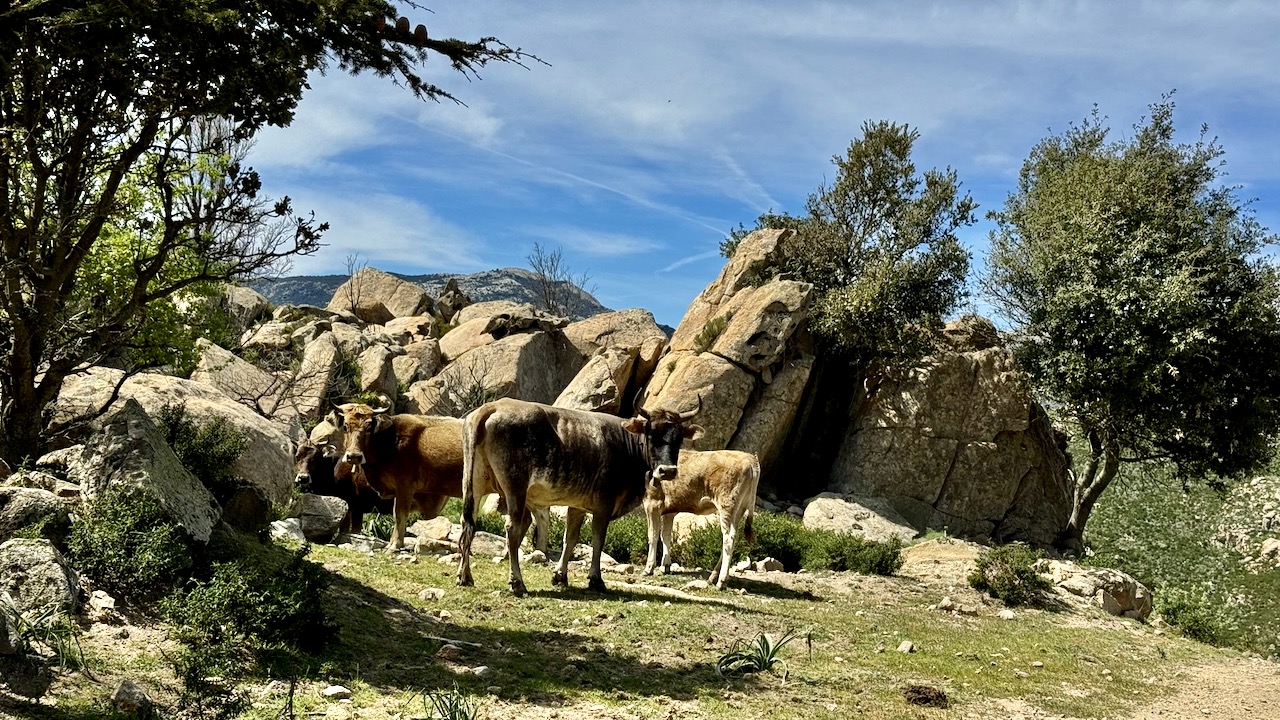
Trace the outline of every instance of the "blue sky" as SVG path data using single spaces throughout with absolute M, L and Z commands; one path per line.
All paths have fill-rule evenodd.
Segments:
M 467 104 L 421 102 L 386 79 L 332 72 L 315 77 L 291 127 L 264 132 L 250 158 L 273 197 L 286 195 L 333 226 L 320 253 L 297 260 L 289 274 L 343 273 L 353 253 L 373 267 L 405 273 L 466 272 L 526 265 L 534 243 L 561 251 L 572 271 L 590 273 L 598 299 L 611 308 L 646 307 L 662 322 L 676 326 L 689 303 L 724 265 L 717 246 L 727 231 L 769 209 L 801 213 L 806 196 L 832 177 L 831 156 L 843 153 L 865 120 L 891 120 L 920 130 L 914 158 L 919 169 L 951 167 L 984 212 L 1001 207 L 1031 146 L 1048 134 L 1058 134 L 1098 106 L 1116 137 L 1127 136 L 1151 103 L 1173 89 L 1180 140 L 1193 143 L 1205 122 L 1226 150 L 1227 178 L 1274 233 L 1280 224 L 1280 2 L 1185 1 L 886 2 L 532 2 L 436 0 L 427 11 L 406 11 L 435 37 L 496 36 L 550 64 L 492 65 L 471 83 L 438 61 L 426 72 Z M 984 219 L 961 235 L 978 269 L 984 260 L 989 222 Z

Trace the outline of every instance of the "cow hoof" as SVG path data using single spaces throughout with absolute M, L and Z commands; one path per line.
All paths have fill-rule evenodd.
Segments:
M 588 589 L 597 592 L 606 592 L 606 587 L 602 577 L 590 577 L 588 584 Z
M 567 588 L 569 585 L 568 577 L 567 573 L 562 573 L 557 571 L 552 574 L 552 586 L 558 586 Z
M 512 594 L 516 597 L 522 597 L 526 595 L 527 591 L 525 584 L 521 581 L 510 581 L 510 587 Z
M 650 576 L 654 574 L 655 568 L 654 566 L 647 566 L 643 569 L 643 575 Z

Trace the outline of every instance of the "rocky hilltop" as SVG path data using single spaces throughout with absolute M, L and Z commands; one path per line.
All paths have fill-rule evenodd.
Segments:
M 526 269 L 509 267 L 470 274 L 453 274 L 447 273 L 412 275 L 389 273 L 400 279 L 418 286 L 434 297 L 440 294 L 450 279 L 456 279 L 459 288 L 475 302 L 503 300 L 537 305 L 537 281 L 533 272 Z M 275 305 L 306 305 L 325 306 L 350 275 L 336 275 L 298 276 L 259 280 L 249 285 Z M 611 311 L 588 292 L 579 288 L 575 289 L 580 300 L 570 319 L 580 319 Z

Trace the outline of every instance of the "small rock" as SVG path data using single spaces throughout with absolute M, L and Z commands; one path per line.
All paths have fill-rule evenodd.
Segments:
M 438 558 L 438 562 L 443 565 L 457 564 L 460 560 L 462 556 L 458 553 L 449 553 L 451 554 L 444 555 Z
M 915 653 L 916 647 L 912 641 L 907 640 L 903 640 L 897 648 L 897 651 L 903 653 Z
M 441 659 L 451 661 L 458 661 L 462 656 L 462 649 L 458 646 L 450 644 L 445 644 L 437 651 L 436 656 Z
M 322 690 L 322 696 L 327 699 L 332 700 L 345 700 L 350 698 L 351 692 L 348 688 L 338 685 L 331 685 Z
M 1015 619 L 1015 612 L 1010 609 L 1005 609 L 998 612 L 998 617 L 1003 620 L 1011 620 Z
M 446 591 L 440 588 L 431 587 L 422 589 L 417 595 L 418 599 L 424 601 L 438 600 L 444 597 Z
M 745 559 L 733 565 L 732 570 L 736 572 L 740 573 L 747 570 L 753 566 L 753 564 L 749 559 Z
M 112 695 L 110 700 L 114 708 L 122 713 L 144 717 L 149 716 L 153 708 L 153 703 L 151 699 L 143 689 L 131 680 L 125 678 L 120 684 Z
M 1014 675 L 1019 678 L 1025 678 L 1029 677 L 1028 673 L 1019 669 L 1014 669 L 1013 672 Z
M 685 584 L 681 589 L 688 590 L 706 590 L 709 586 L 708 581 L 699 579 L 691 581 Z
M 503 687 L 495 685 L 490 685 L 492 686 L 487 686 L 486 691 L 490 694 L 495 695 L 501 693 Z
M 1033 661 L 1031 664 L 1032 667 L 1038 668 L 1042 668 L 1044 665 L 1044 663 L 1040 661 Z
M 535 565 L 544 565 L 548 563 L 548 559 L 545 553 L 540 550 L 535 550 L 527 556 L 525 562 Z
M 945 596 L 937 603 L 937 610 L 950 611 L 955 607 L 953 600 L 949 596 Z
M 471 669 L 471 673 L 479 677 L 486 677 L 493 674 L 493 670 L 488 666 L 481 665 Z
M 755 567 L 758 572 L 768 572 L 772 571 L 777 572 L 783 571 L 784 567 L 782 563 L 774 558 L 769 557 L 756 562 Z

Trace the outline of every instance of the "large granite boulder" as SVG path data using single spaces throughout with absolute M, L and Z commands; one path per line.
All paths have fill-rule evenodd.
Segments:
M 431 298 L 423 288 L 377 269 L 365 267 L 359 270 L 336 290 L 326 309 L 334 311 L 350 311 L 364 322 L 382 324 L 395 318 L 430 314 L 434 304 Z
M 954 535 L 1051 545 L 1065 526 L 1072 506 L 1067 459 L 1047 417 L 1031 397 L 1029 383 L 1009 352 L 1001 347 L 943 351 L 901 376 L 884 378 L 869 401 L 858 405 L 831 470 L 829 486 L 845 494 L 886 498 L 917 530 L 947 528 Z
M 447 366 L 433 378 L 410 386 L 406 399 L 409 412 L 421 414 L 453 415 L 471 408 L 470 399 L 481 393 L 494 397 L 509 397 L 550 404 L 571 381 L 586 361 L 560 332 L 547 332 L 517 333 L 469 351 Z
M 623 413 L 624 396 L 629 386 L 636 361 L 636 350 L 602 347 L 596 352 L 555 400 L 553 404 L 560 407 L 619 415 Z
M 82 447 L 79 457 L 67 460 L 67 477 L 81 485 L 85 503 L 91 503 L 108 492 L 143 493 L 155 499 L 167 515 L 197 542 L 207 543 L 222 515 L 222 510 L 211 493 L 181 462 L 167 443 L 163 434 L 136 399 L 129 398 L 98 420 L 96 430 Z
M 0 593 L 7 593 L 17 609 L 24 612 L 42 609 L 52 605 L 68 615 L 73 615 L 79 605 L 79 578 L 50 540 L 14 538 L 0 544 Z
M 41 537 L 59 543 L 65 540 L 70 530 L 70 508 L 65 500 L 48 490 L 26 487 L 0 486 L 0 541 L 9 540 L 20 530 L 31 528 L 39 528 Z
M 202 418 L 220 418 L 246 438 L 248 445 L 233 467 L 235 475 L 256 489 L 269 501 L 276 504 L 287 502 L 291 494 L 293 469 L 290 438 L 280 426 L 238 403 L 208 384 L 160 374 L 142 373 L 129 378 L 120 386 L 119 405 L 130 399 L 136 400 L 153 418 L 165 405 L 184 405 L 189 418 L 200 425 Z M 96 411 L 106 403 L 122 375 L 121 371 L 107 368 L 94 368 L 82 373 L 68 377 L 61 390 L 55 412 L 55 423 L 62 425 L 74 418 Z
M 695 409 L 701 397 L 702 409 L 693 421 L 705 430 L 700 439 L 688 445 L 689 449 L 702 450 L 725 449 L 737 430 L 740 418 L 757 381 L 752 374 L 720 356 L 710 353 L 696 354 L 690 351 L 677 351 L 668 354 L 661 359 L 647 388 L 643 406 L 647 408 L 664 407 L 682 413 Z
M 918 531 L 901 518 L 889 503 L 880 498 L 861 498 L 830 493 L 823 493 L 806 501 L 802 522 L 806 528 L 827 530 L 840 533 L 853 534 L 878 542 L 884 542 L 894 538 L 904 542 L 919 536 Z

